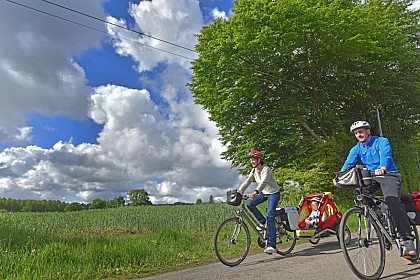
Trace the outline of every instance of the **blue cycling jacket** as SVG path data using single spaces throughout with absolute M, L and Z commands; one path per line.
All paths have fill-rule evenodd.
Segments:
M 393 173 L 398 171 L 392 156 L 392 149 L 390 143 L 388 139 L 384 137 L 375 136 L 371 136 L 371 138 L 365 147 L 364 143 L 359 142 L 351 149 L 347 158 L 341 170 L 345 170 L 346 169 L 355 166 L 359 159 L 360 159 L 367 169 L 373 172 L 381 167 L 387 167 L 387 173 Z

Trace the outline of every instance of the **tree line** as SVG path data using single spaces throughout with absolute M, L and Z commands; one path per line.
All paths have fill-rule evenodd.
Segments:
M 133 206 L 152 205 L 149 195 L 143 188 L 138 190 L 131 190 L 128 194 L 128 199 L 126 200 L 124 196 L 119 196 L 109 200 L 95 199 L 90 203 L 70 202 L 72 203 L 55 200 L 44 200 L 24 199 L 0 198 L 0 212 L 61 212 L 78 211 L 96 209 L 100 209 L 121 207 L 129 205 Z
M 123 196 L 119 196 L 109 200 L 105 200 L 97 198 L 90 203 L 70 202 L 72 203 L 55 200 L 44 200 L 24 199 L 0 198 L 0 213 L 3 212 L 63 212 L 78 211 L 98 209 L 114 208 L 126 206 L 139 206 L 152 205 L 149 193 L 143 189 L 139 189 L 137 190 L 131 190 L 128 194 L 128 200 Z M 174 205 L 190 205 L 193 203 L 175 202 Z M 208 203 L 214 203 L 214 199 L 213 195 L 210 195 Z M 197 199 L 195 204 L 203 204 L 202 199 Z

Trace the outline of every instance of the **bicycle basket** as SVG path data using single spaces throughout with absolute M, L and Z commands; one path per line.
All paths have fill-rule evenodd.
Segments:
M 230 205 L 237 206 L 241 204 L 242 196 L 243 195 L 236 190 L 229 190 L 227 193 L 227 203 Z

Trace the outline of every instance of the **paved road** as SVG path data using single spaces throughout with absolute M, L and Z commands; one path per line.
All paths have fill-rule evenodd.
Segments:
M 238 279 L 243 280 L 257 280 L 308 279 L 338 280 L 357 279 L 346 264 L 338 242 L 335 237 L 323 238 L 317 245 L 312 245 L 307 242 L 297 245 L 290 255 L 285 256 L 275 255 L 267 255 L 263 253 L 249 256 L 239 265 L 235 267 L 229 267 L 225 266 L 219 262 L 176 271 L 160 275 L 144 278 L 141 280 L 217 280 L 221 279 L 234 280 Z M 412 263 L 400 257 L 398 252 L 395 248 L 391 251 L 386 251 L 386 263 L 384 272 L 381 279 L 397 279 L 420 280 L 420 262 Z M 255 243 L 251 245 L 255 247 Z

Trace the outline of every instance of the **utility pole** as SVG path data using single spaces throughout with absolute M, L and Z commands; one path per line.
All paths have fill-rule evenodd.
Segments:
M 380 137 L 381 136 L 382 138 L 383 134 L 382 129 L 380 116 L 379 107 L 380 106 L 376 105 L 376 111 L 378 123 Z

